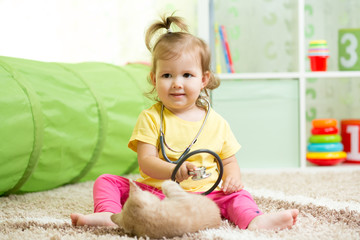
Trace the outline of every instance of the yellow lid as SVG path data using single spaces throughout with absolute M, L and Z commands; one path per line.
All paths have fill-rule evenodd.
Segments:
M 310 41 L 310 44 L 325 44 L 328 42 L 325 40 L 314 40 Z

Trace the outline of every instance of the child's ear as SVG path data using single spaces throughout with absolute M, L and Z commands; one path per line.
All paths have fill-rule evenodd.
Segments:
M 210 78 L 210 71 L 206 71 L 203 75 L 202 80 L 202 87 L 204 88 L 208 85 Z
M 155 73 L 151 72 L 150 73 L 150 78 L 152 85 L 154 85 L 155 87 L 156 83 L 156 77 Z

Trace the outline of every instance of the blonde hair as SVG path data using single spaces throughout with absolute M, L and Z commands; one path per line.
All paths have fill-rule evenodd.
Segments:
M 204 107 L 208 105 L 204 100 L 209 98 L 209 90 L 212 90 L 216 88 L 220 85 L 220 81 L 215 76 L 211 70 L 211 54 L 208 45 L 201 39 L 189 33 L 188 28 L 183 18 L 176 16 L 170 15 L 167 18 L 166 15 L 161 16 L 161 20 L 153 23 L 146 32 L 145 39 L 145 43 L 152 56 L 151 72 L 155 74 L 157 67 L 157 60 L 167 60 L 178 57 L 181 54 L 185 52 L 191 52 L 198 56 L 201 61 L 202 73 L 209 72 L 210 76 L 208 84 L 202 90 L 195 104 L 200 107 Z M 149 97 L 157 101 L 161 101 L 155 95 L 155 85 L 152 90 L 146 95 Z M 174 24 L 180 31 L 174 31 L 172 27 Z

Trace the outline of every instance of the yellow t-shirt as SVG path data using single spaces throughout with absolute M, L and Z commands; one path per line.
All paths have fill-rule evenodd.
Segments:
M 210 149 L 219 155 L 222 160 L 233 155 L 240 149 L 240 145 L 237 141 L 232 132 L 228 123 L 221 116 L 211 109 L 206 123 L 195 144 L 191 147 L 191 151 L 199 149 Z M 194 122 L 183 120 L 164 107 L 163 131 L 165 135 L 165 140 L 168 146 L 175 150 L 185 150 L 193 140 L 202 125 L 203 120 Z M 143 111 L 139 116 L 128 145 L 129 148 L 137 153 L 137 143 L 140 141 L 156 146 L 158 149 L 160 158 L 163 159 L 160 148 L 159 141 L 161 103 L 157 103 L 148 109 Z M 194 192 L 204 192 L 211 188 L 218 178 L 217 166 L 216 161 L 212 155 L 205 153 L 192 155 L 187 161 L 191 162 L 198 167 L 202 166 L 206 167 L 206 172 L 212 175 L 205 179 L 195 181 L 190 178 L 180 183 L 184 190 Z M 141 178 L 136 181 L 161 189 L 161 185 L 164 180 L 155 179 L 148 176 L 140 170 Z M 177 153 L 170 150 L 165 147 L 165 151 L 169 159 L 173 161 L 177 160 L 182 153 Z

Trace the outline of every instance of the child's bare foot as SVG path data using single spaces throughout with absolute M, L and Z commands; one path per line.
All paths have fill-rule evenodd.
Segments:
M 93 226 L 116 226 L 116 224 L 112 222 L 111 218 L 110 218 L 113 213 L 107 212 L 99 212 L 101 213 L 96 213 L 85 215 L 77 213 L 74 213 L 70 215 L 73 227 L 74 226 L 82 226 L 86 225 Z
M 287 228 L 290 229 L 296 222 L 299 211 L 296 209 L 292 209 L 290 210 L 286 210 L 279 212 L 260 215 L 254 218 L 250 223 L 248 227 L 249 230 L 266 229 L 270 230 L 273 229 L 277 229 L 279 230 Z

